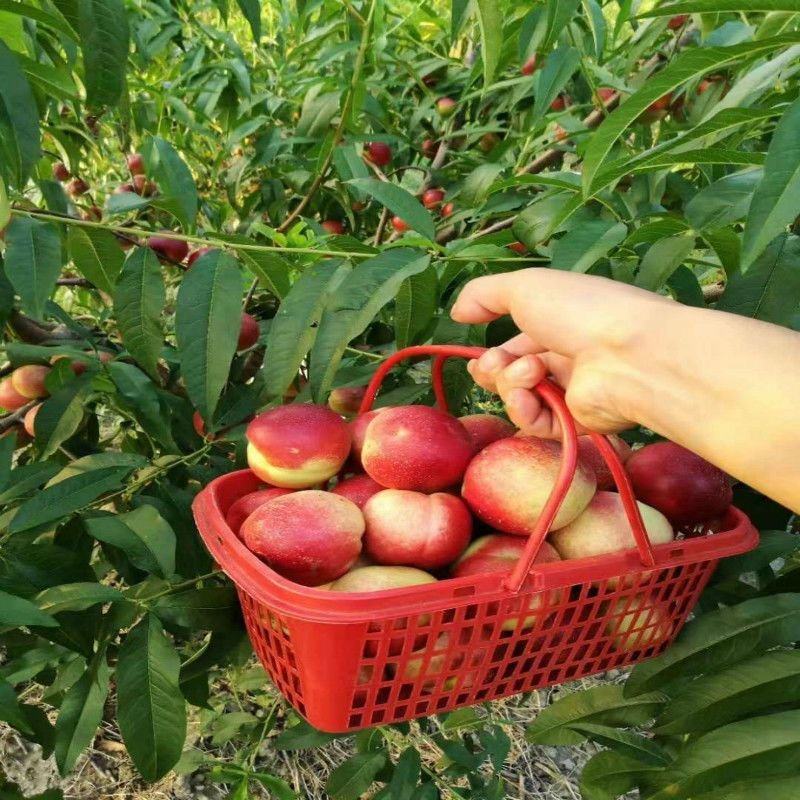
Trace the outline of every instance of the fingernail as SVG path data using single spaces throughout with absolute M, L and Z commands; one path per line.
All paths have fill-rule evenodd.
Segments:
M 489 372 L 493 371 L 501 366 L 501 361 L 500 354 L 494 349 L 490 349 L 482 355 L 478 361 L 480 368 L 484 371 Z

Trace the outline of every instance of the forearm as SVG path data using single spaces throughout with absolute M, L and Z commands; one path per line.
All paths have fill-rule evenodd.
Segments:
M 630 342 L 613 391 L 629 418 L 692 450 L 740 480 L 800 513 L 800 333 L 730 314 L 668 304 L 637 339 Z

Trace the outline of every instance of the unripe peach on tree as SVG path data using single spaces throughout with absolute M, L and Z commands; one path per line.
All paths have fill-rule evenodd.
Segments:
M 454 210 L 454 205 L 451 201 L 447 203 L 443 204 L 440 210 L 440 216 L 443 218 L 448 218 L 453 214 Z
M 23 419 L 23 426 L 26 433 L 31 437 L 35 437 L 35 419 L 41 407 L 40 403 L 27 411 Z
M 583 512 L 568 524 L 551 533 L 550 540 L 563 559 L 573 559 L 597 556 L 635 548 L 636 544 L 620 495 L 614 492 L 598 491 Z M 654 545 L 668 543 L 674 539 L 673 529 L 666 517 L 659 511 L 639 501 L 638 506 L 649 539 Z
M 75 197 L 83 195 L 88 192 L 90 187 L 83 179 L 77 177 L 68 182 L 66 190 L 70 196 Z
M 432 159 L 436 156 L 439 146 L 437 142 L 431 138 L 427 138 L 422 142 L 421 152 L 425 158 Z
M 500 141 L 499 137 L 494 132 L 488 132 L 481 136 L 478 142 L 478 146 L 481 151 L 485 153 L 488 153 L 492 151 Z
M 678 14 L 680 15 L 675 15 L 669 19 L 667 27 L 668 29 L 673 31 L 678 30 L 684 26 L 690 17 L 690 14 Z
M 197 259 L 208 253 L 213 252 L 215 248 L 211 247 L 203 247 L 193 251 L 188 255 L 186 263 L 187 265 L 187 269 L 193 266 Z
M 361 452 L 361 461 L 366 472 L 375 480 L 388 488 L 433 492 L 451 487 L 460 481 L 473 454 L 472 442 L 466 430 L 457 419 L 438 409 L 420 405 L 391 407 L 376 416 L 367 427 Z
M 473 458 L 466 471 L 461 494 L 477 516 L 497 530 L 527 537 L 532 531 L 555 485 L 562 459 L 562 447 L 559 442 L 528 436 L 515 436 L 496 441 L 486 447 Z M 552 528 L 562 527 L 577 517 L 586 508 L 595 492 L 596 480 L 590 468 L 579 460 L 574 477 L 553 522 Z
M 29 398 L 22 395 L 13 387 L 10 376 L 0 380 L 0 409 L 7 411 L 14 411 L 29 403 Z
M 509 421 L 497 415 L 486 413 L 479 413 L 461 417 L 457 419 L 467 431 L 472 441 L 474 450 L 477 453 L 492 442 L 515 435 L 517 431 L 516 427 Z
M 376 141 L 368 143 L 364 149 L 364 157 L 376 166 L 383 167 L 389 164 L 392 159 L 392 151 L 389 145 L 383 142 Z
M 440 116 L 444 118 L 450 117 L 455 112 L 457 105 L 456 101 L 448 97 L 441 97 L 436 102 L 436 108 Z
M 188 245 L 186 241 L 157 235 L 149 237 L 147 244 L 156 254 L 160 258 L 173 262 L 180 263 L 186 258 L 188 251 Z
M 325 232 L 331 235 L 341 235 L 345 233 L 345 226 L 341 220 L 329 219 L 322 222 L 321 225 Z
M 537 58 L 537 54 L 535 53 L 528 57 L 521 67 L 520 71 L 522 75 L 529 76 L 533 74 L 540 65 Z
M 335 494 L 345 497 L 353 502 L 361 509 L 371 497 L 381 491 L 385 488 L 365 474 L 358 474 L 342 479 L 331 491 Z
M 71 175 L 70 171 L 63 162 L 59 161 L 54 163 L 52 167 L 52 174 L 55 179 L 60 182 L 64 182 L 70 179 Z
M 339 578 L 347 572 L 357 559 L 361 550 L 364 531 L 364 517 L 356 505 L 345 498 L 332 493 L 316 490 L 304 490 L 277 497 L 262 505 L 249 515 L 240 528 L 240 535 L 246 546 L 282 576 L 302 585 L 318 586 Z
M 472 518 L 469 510 L 461 499 L 453 495 L 444 493 L 425 494 L 407 490 L 387 489 L 372 496 L 363 507 L 366 530 L 364 538 L 365 553 L 378 564 L 411 566 L 428 570 L 441 569 L 456 559 L 468 545 L 472 531 Z
M 11 383 L 15 391 L 27 399 L 34 399 L 47 396 L 49 393 L 45 385 L 45 381 L 50 372 L 51 368 L 47 366 L 34 364 L 30 364 L 19 367 L 15 369 L 11 376 Z
M 353 387 L 338 387 L 332 390 L 328 399 L 328 405 L 330 409 L 343 416 L 353 416 L 357 414 L 366 392 L 366 386 L 355 386 Z
M 312 404 L 292 404 L 275 408 L 259 414 L 246 429 L 248 463 L 252 471 L 265 483 L 284 488 L 307 488 L 322 483 L 340 471 L 350 452 L 351 434 L 347 424 L 341 417 L 326 407 Z
M 565 94 L 560 94 L 551 102 L 550 106 L 550 110 L 556 112 L 560 112 L 564 110 L 571 103 L 569 96 Z
M 508 244 L 507 248 L 516 253 L 522 255 L 527 253 L 528 249 L 521 241 L 515 241 Z
M 235 534 L 239 535 L 241 525 L 255 510 L 273 499 L 285 495 L 293 490 L 272 487 L 268 487 L 250 493 L 241 497 L 232 504 L 226 514 L 226 523 Z
M 143 157 L 141 153 L 136 152 L 126 155 L 126 164 L 132 176 L 144 174 L 145 170 Z
M 693 452 L 674 443 L 665 441 L 648 445 L 634 452 L 625 464 L 636 496 L 661 512 L 675 525 L 694 525 L 716 518 L 726 511 L 732 500 L 732 489 L 727 475 L 721 470 Z
M 610 100 L 614 98 L 616 94 L 616 90 L 609 87 L 599 87 L 597 90 L 597 95 L 603 104 L 607 104 Z
M 391 222 L 393 229 L 398 233 L 402 233 L 408 231 L 410 228 L 408 224 L 404 220 L 398 216 L 392 216 Z
M 425 208 L 432 209 L 438 206 L 444 198 L 445 194 L 443 190 L 437 188 L 433 188 L 425 191 L 422 196 L 422 203 Z
M 246 312 L 242 314 L 240 329 L 237 341 L 237 353 L 248 349 L 257 343 L 260 335 L 260 329 L 257 320 L 251 315 Z

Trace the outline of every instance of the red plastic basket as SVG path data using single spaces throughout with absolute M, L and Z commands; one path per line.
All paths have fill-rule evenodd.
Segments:
M 720 532 L 652 547 L 644 531 L 628 478 L 612 446 L 601 436 L 592 435 L 613 473 L 637 543 L 636 549 L 602 556 L 531 566 L 575 472 L 577 460 L 576 430 L 559 388 L 545 380 L 536 389 L 561 422 L 564 459 L 557 484 L 517 566 L 507 575 L 485 574 L 377 593 L 336 593 L 297 585 L 274 572 L 244 546 L 224 521 L 226 512 L 236 499 L 259 488 L 259 480 L 247 469 L 217 478 L 198 494 L 193 507 L 198 528 L 212 556 L 236 585 L 253 647 L 276 685 L 298 712 L 317 728 L 331 732 L 343 732 L 430 715 L 632 664 L 661 653 L 678 633 L 721 558 L 745 552 L 758 544 L 758 533 L 740 509 L 729 509 Z M 483 349 L 457 346 L 423 346 L 400 351 L 381 364 L 369 387 L 360 412 L 368 411 L 385 374 L 403 357 L 435 355 L 432 376 L 438 403 L 446 409 L 442 378 L 444 362 L 450 357 L 476 358 Z

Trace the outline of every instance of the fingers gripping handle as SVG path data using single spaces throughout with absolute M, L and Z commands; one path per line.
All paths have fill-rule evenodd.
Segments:
M 555 485 L 541 513 L 519 560 L 503 582 L 504 588 L 515 592 L 520 589 L 547 535 L 573 480 L 578 461 L 578 444 L 575 424 L 566 404 L 563 390 L 551 381 L 545 378 L 534 389 L 549 406 L 559 421 L 562 432 L 562 461 Z M 379 366 L 369 384 L 359 410 L 360 415 L 370 411 L 383 380 L 394 366 L 405 359 L 423 356 L 433 356 L 432 381 L 437 404 L 442 411 L 448 411 L 442 371 L 447 359 L 453 357 L 472 359 L 479 358 L 486 348 L 455 345 L 425 345 L 406 348 L 391 355 Z M 651 568 L 655 563 L 655 558 L 626 472 L 615 450 L 602 435 L 591 433 L 591 437 L 609 467 L 618 489 L 643 564 Z

